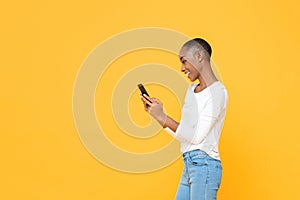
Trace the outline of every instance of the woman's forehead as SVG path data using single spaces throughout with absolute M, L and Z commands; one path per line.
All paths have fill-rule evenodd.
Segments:
M 180 59 L 184 57 L 189 56 L 187 55 L 191 52 L 189 50 L 191 49 L 187 47 L 182 47 L 179 52 L 179 56 L 178 54 L 179 58 Z
M 187 47 L 182 47 L 179 52 L 179 57 L 186 56 L 186 55 L 188 51 Z

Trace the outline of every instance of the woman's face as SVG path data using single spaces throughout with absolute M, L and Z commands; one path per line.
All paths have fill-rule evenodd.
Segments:
M 187 77 L 193 82 L 197 79 L 198 79 L 200 74 L 198 69 L 197 68 L 197 64 L 195 56 L 193 56 L 193 55 L 188 49 L 184 48 L 180 51 L 179 57 L 182 64 L 181 69 L 182 73 L 183 71 Z

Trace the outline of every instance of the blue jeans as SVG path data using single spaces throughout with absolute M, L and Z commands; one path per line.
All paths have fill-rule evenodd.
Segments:
M 193 150 L 183 154 L 184 167 L 179 185 L 176 196 L 176 200 L 215 200 L 217 196 L 217 192 L 220 186 L 222 175 L 222 166 L 220 161 L 209 156 L 206 152 L 199 150 Z

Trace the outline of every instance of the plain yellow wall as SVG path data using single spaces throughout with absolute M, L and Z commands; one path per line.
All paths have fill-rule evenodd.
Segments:
M 172 29 L 193 37 L 205 37 L 213 47 L 213 58 L 218 67 L 229 93 L 229 105 L 220 145 L 220 149 L 223 166 L 223 179 L 218 199 L 248 200 L 259 199 L 300 199 L 298 190 L 300 174 L 299 119 L 299 64 L 300 40 L 299 19 L 299 2 L 295 0 L 279 1 L 232 1 L 125 1 L 55 1 L 34 1 L 4 2 L 0 9 L 1 31 L 1 71 L 0 76 L 1 130 L 1 186 L 0 199 L 11 199 L 50 200 L 57 199 L 146 199 L 173 199 L 183 166 L 180 159 L 162 170 L 145 174 L 133 174 L 116 171 L 103 165 L 90 155 L 80 141 L 73 119 L 72 108 L 72 96 L 74 81 L 83 61 L 96 46 L 111 36 L 127 30 L 146 27 L 158 27 Z M 138 52 L 119 60 L 119 65 L 126 62 L 136 64 L 151 62 L 166 62 L 173 63 L 172 67 L 179 70 L 180 64 L 176 57 L 169 56 L 155 56 L 159 53 L 149 51 L 150 58 L 145 52 Z M 117 144 L 129 150 L 146 151 L 155 149 L 158 145 L 149 139 L 149 146 L 121 140 L 117 137 L 110 136 Z M 150 121 L 140 106 L 140 112 L 134 106 L 138 92 L 130 99 L 129 110 L 140 125 Z M 180 109 L 178 103 L 165 102 L 167 109 L 177 120 L 180 116 Z M 112 80 L 104 79 L 103 85 L 115 81 L 119 78 L 115 76 Z M 114 130 L 116 125 L 111 121 L 106 125 Z M 167 135 L 161 137 L 162 141 L 172 139 Z M 97 111 L 101 111 L 102 105 L 96 103 Z M 159 94 L 153 86 L 152 93 Z M 119 72 L 117 68 L 113 68 L 115 73 Z

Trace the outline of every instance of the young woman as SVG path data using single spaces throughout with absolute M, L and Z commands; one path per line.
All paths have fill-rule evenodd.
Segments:
M 184 167 L 176 196 L 176 200 L 215 200 L 217 196 L 217 192 L 220 186 L 222 174 L 222 167 L 218 150 L 218 146 L 220 135 L 225 117 L 228 98 L 226 89 L 222 83 L 215 76 L 211 67 L 210 61 L 212 50 L 210 45 L 203 39 L 196 38 L 185 43 L 181 49 L 179 54 L 179 58 L 182 64 L 181 70 L 192 82 L 199 80 L 198 84 L 190 84 L 187 90 L 184 104 L 182 108 L 182 114 L 180 124 L 165 114 L 163 110 L 163 104 L 157 99 L 146 96 L 141 96 L 146 111 L 162 125 L 165 130 L 181 142 L 181 151 L 183 155 Z

